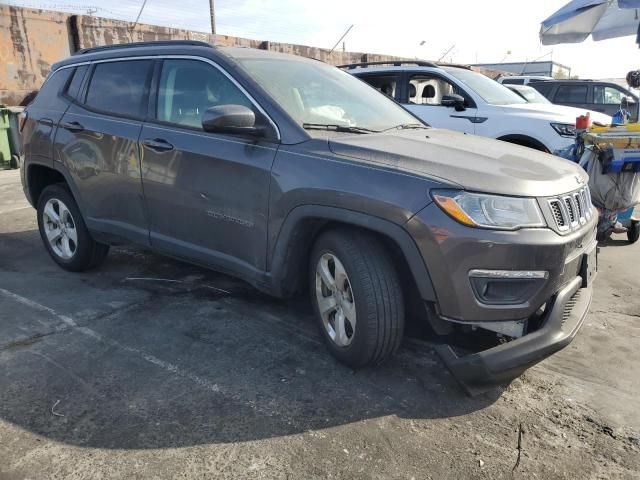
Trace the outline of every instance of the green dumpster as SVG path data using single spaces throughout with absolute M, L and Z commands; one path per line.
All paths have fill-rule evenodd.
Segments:
M 7 107 L 9 111 L 9 124 L 10 126 L 8 135 L 11 154 L 11 168 L 18 168 L 20 163 L 21 147 L 20 116 L 24 111 L 26 107 L 20 106 L 15 107 Z
M 0 105 L 0 168 L 10 168 L 11 162 L 11 151 L 9 141 L 9 130 L 10 126 L 9 119 L 9 110 L 4 105 Z

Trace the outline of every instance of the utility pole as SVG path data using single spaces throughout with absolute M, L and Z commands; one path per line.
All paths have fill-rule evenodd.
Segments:
M 353 27 L 354 25 L 352 24 L 344 33 L 336 43 L 330 51 L 329 54 L 331 54 L 340 43 L 346 36 Z
M 211 33 L 216 35 L 215 20 L 214 0 L 209 0 L 210 8 Z

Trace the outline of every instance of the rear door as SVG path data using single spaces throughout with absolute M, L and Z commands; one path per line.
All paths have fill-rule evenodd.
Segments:
M 580 83 L 572 84 L 567 83 L 558 85 L 553 98 L 553 103 L 557 104 L 570 106 L 578 108 L 588 108 L 589 103 L 588 99 L 589 95 L 589 85 L 585 83 Z
M 73 101 L 61 120 L 56 137 L 56 160 L 62 163 L 75 184 L 86 223 L 90 229 L 110 235 L 140 243 L 148 243 L 148 226 L 143 204 L 140 170 L 140 153 L 138 142 L 148 103 L 148 92 L 152 74 L 154 60 L 135 60 L 100 61 L 91 66 L 81 92 L 77 99 Z
M 23 148 L 25 156 L 37 162 L 51 165 L 53 158 L 53 144 L 56 127 L 69 105 L 69 100 L 65 93 L 72 79 L 75 75 L 75 68 L 61 68 L 48 77 L 37 96 L 26 108 L 27 118 L 22 134 Z
M 476 105 L 466 92 L 457 85 L 444 77 L 437 74 L 427 73 L 416 73 L 408 72 L 406 77 L 407 95 L 401 101 L 407 109 L 433 127 L 449 129 L 474 134 L 475 130 L 475 124 L 477 112 Z M 452 107 L 442 106 L 442 97 L 448 94 L 457 94 L 465 97 L 466 109 L 462 111 L 457 111 Z
M 167 58 L 158 66 L 154 82 L 149 120 L 144 126 L 140 139 L 143 151 L 142 178 L 150 224 L 150 241 L 155 248 L 170 254 L 244 275 L 255 275 L 265 270 L 265 263 L 269 189 L 272 165 L 278 144 L 276 129 L 266 138 L 259 139 L 237 135 L 205 132 L 202 128 L 202 115 L 209 107 L 232 104 L 243 105 L 253 110 L 258 122 L 269 122 L 242 88 L 216 64 L 207 60 Z

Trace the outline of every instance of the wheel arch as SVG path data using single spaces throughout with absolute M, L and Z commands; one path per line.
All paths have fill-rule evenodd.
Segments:
M 523 134 L 505 134 L 495 139 L 523 146 L 549 153 L 550 151 L 543 142 L 529 135 Z
M 300 284 L 305 285 L 308 265 L 308 259 L 315 240 L 322 232 L 332 228 L 354 228 L 372 233 L 381 240 L 399 268 L 401 276 L 408 278 L 423 300 L 436 301 L 435 291 L 425 263 L 415 243 L 407 231 L 400 226 L 387 220 L 359 212 L 333 207 L 313 205 L 305 205 L 294 208 L 285 219 L 269 256 L 270 272 L 274 293 L 280 296 L 291 296 Z
M 43 190 L 48 186 L 54 184 L 63 183 L 69 190 L 76 201 L 83 216 L 85 215 L 83 203 L 80 200 L 79 193 L 70 177 L 69 173 L 62 168 L 58 168 L 58 164 L 54 163 L 54 165 L 31 161 L 26 166 L 26 193 L 29 201 L 34 208 L 37 208 L 38 200 Z

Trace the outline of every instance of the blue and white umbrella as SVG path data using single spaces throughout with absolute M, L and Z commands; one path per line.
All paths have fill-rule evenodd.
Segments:
M 543 45 L 553 45 L 565 43 L 580 43 L 590 36 L 596 41 L 638 34 L 640 22 L 640 0 L 573 0 L 541 23 L 540 38 Z

